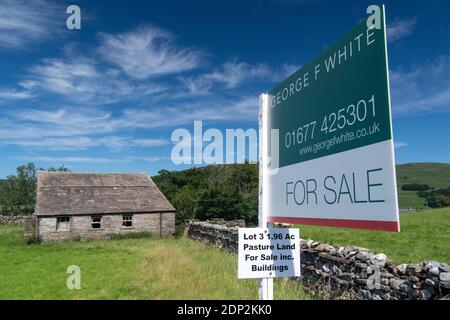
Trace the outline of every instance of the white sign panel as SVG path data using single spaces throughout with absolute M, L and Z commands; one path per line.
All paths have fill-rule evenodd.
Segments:
M 295 277 L 300 277 L 300 244 L 299 229 L 273 228 L 239 228 L 238 275 L 238 279 L 253 278 Z

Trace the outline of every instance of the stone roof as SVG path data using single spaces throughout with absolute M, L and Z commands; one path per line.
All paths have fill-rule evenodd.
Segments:
M 35 214 L 43 216 L 96 214 L 119 213 L 173 212 L 176 210 L 161 192 L 149 176 L 145 173 L 121 174 L 104 174 L 61 172 L 42 172 L 38 173 L 37 193 Z

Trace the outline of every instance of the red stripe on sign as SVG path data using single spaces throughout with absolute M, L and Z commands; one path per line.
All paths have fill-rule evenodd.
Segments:
M 325 226 L 347 228 L 365 229 L 374 230 L 394 232 L 399 232 L 400 230 L 399 225 L 397 221 L 384 221 L 362 220 L 333 219 L 313 218 L 284 217 L 273 216 L 269 216 L 268 219 L 269 222 L 274 222 L 296 224 L 300 224 L 321 226 Z

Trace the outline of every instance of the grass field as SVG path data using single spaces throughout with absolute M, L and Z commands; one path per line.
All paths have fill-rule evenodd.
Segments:
M 425 208 L 424 199 L 417 196 L 417 191 L 405 191 L 400 188 L 404 184 L 418 183 L 421 184 L 427 184 L 432 187 L 437 188 L 445 188 L 450 186 L 450 164 L 442 163 L 410 163 L 396 166 L 399 204 L 400 208 L 408 208 L 410 207 L 420 209 Z
M 237 266 L 236 256 L 191 240 L 181 239 L 123 239 L 119 240 L 26 245 L 23 240 L 22 225 L 0 225 L 0 299 L 257 299 L 257 282 L 253 280 L 238 280 L 236 276 Z M 393 233 L 308 226 L 300 226 L 301 238 L 312 239 L 333 244 L 352 245 L 368 248 L 375 252 L 383 252 L 399 263 L 417 262 L 434 259 L 443 262 L 450 263 L 450 208 L 401 215 L 401 233 Z M 298 284 L 278 278 L 275 282 L 275 299 L 311 299 Z M 78 265 L 81 269 L 81 290 L 69 290 L 66 286 L 67 275 L 66 270 L 69 265 Z
M 84 242 L 68 242 L 56 244 L 36 245 L 24 245 L 22 227 L 18 225 L 0 225 L 0 299 L 258 299 L 258 286 L 256 280 L 237 280 L 237 257 L 219 250 L 191 240 L 181 239 L 130 239 Z M 275 282 L 275 299 L 310 299 L 298 284 L 278 278 Z M 69 265 L 78 265 L 81 269 L 81 290 L 68 290 L 66 284 L 68 275 L 66 271 Z
M 441 262 L 450 263 L 450 208 L 426 210 L 411 214 L 403 214 L 400 216 L 401 220 L 401 233 L 396 233 L 324 227 L 306 226 L 300 226 L 301 239 L 311 239 L 332 244 L 347 245 L 353 245 L 368 248 L 377 253 L 383 252 L 390 258 L 399 263 L 416 263 L 425 260 L 437 260 Z

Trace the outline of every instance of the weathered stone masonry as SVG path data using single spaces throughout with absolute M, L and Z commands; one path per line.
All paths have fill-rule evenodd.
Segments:
M 141 173 L 98 174 L 94 173 L 52 172 L 38 172 L 36 205 L 34 214 L 36 226 L 33 228 L 31 220 L 25 230 L 25 237 L 30 238 L 34 229 L 35 236 L 42 241 L 53 241 L 78 239 L 82 240 L 97 239 L 110 239 L 114 234 L 121 235 L 126 233 L 143 232 L 150 233 L 155 236 L 170 236 L 175 234 L 175 209 L 165 197 L 147 174 Z
M 101 228 L 93 229 L 90 215 L 71 216 L 70 227 L 67 231 L 61 230 L 57 230 L 56 225 L 57 221 L 55 217 L 38 217 L 37 232 L 39 239 L 45 242 L 49 241 L 72 240 L 76 239 L 85 240 L 91 240 L 108 239 L 117 234 L 123 234 L 137 232 L 147 232 L 152 234 L 152 236 L 172 236 L 175 232 L 175 213 L 135 213 L 133 216 L 133 227 L 122 227 L 122 214 L 112 214 L 102 215 Z
M 301 281 L 303 285 L 319 297 L 337 299 L 404 300 L 402 299 L 416 300 L 450 299 L 450 269 L 447 264 L 434 261 L 427 261 L 417 264 L 397 264 L 390 260 L 383 254 L 375 254 L 364 248 L 350 246 L 346 247 L 334 246 L 319 243 L 312 240 L 301 240 L 301 278 L 296 278 L 295 281 Z M 238 248 L 238 226 L 227 227 L 226 224 L 216 225 L 212 222 L 190 222 L 185 233 L 190 238 L 236 253 Z
M 211 220 L 205 222 L 193 221 L 188 224 L 186 228 L 185 235 L 190 238 L 221 248 L 225 250 L 237 253 L 238 249 L 238 227 L 245 227 L 245 221 L 241 220 L 229 222 L 228 223 L 223 220 Z

